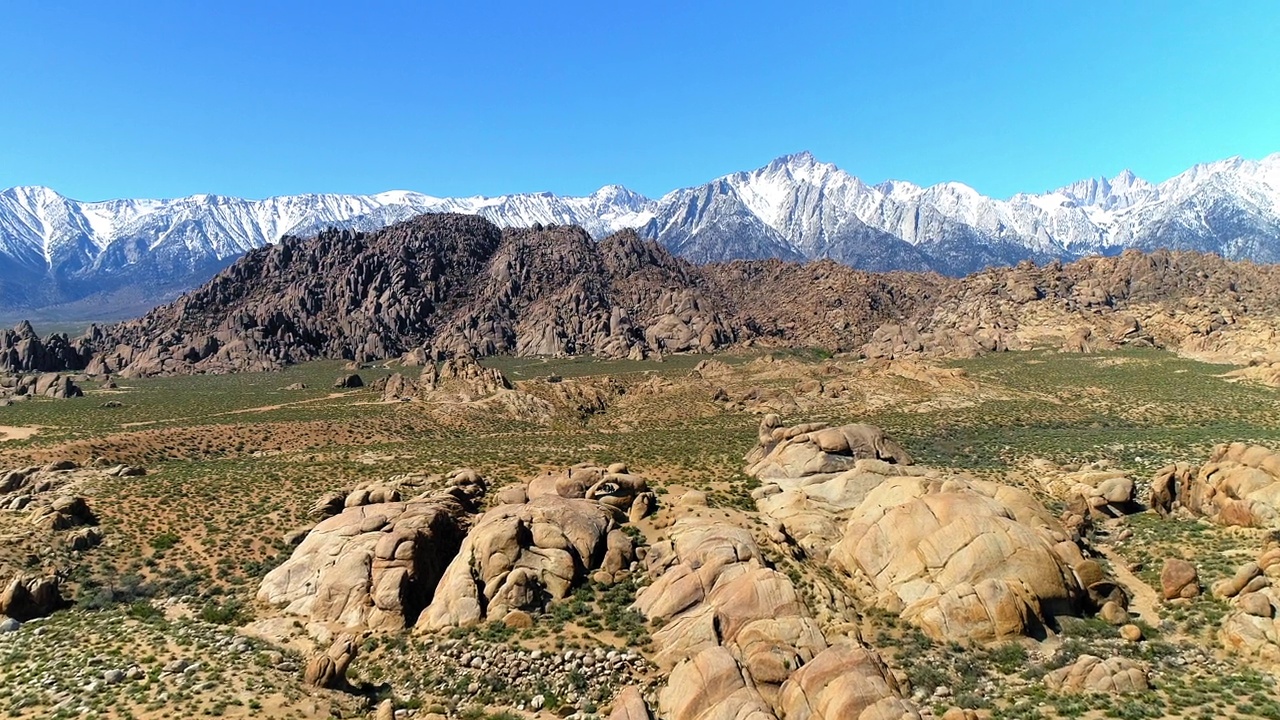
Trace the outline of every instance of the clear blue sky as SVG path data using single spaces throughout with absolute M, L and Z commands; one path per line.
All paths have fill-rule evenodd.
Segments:
M 994 196 L 1045 190 L 1084 177 L 1130 169 L 1160 181 L 1193 164 L 1238 154 L 1255 158 L 1280 150 L 1280 2 L 889 2 L 847 3 L 661 2 L 312 2 L 187 0 L 145 3 L 119 2 L 8 2 L 0 15 L 0 185 L 44 184 L 78 199 L 175 196 L 203 192 L 252 197 L 315 191 L 351 193 L 407 188 L 445 196 L 546 190 L 577 195 L 614 181 L 653 196 L 804 149 L 873 183 L 892 177 L 924 184 L 956 179 Z

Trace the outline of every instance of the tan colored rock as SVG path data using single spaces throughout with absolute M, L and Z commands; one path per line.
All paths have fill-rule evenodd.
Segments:
M 1125 640 L 1131 642 L 1139 642 L 1143 637 L 1143 632 L 1139 626 L 1132 624 L 1126 624 L 1121 626 L 1119 632 L 1121 637 Z
M 651 547 L 647 562 L 655 580 L 637 594 L 636 607 L 647 619 L 664 621 L 653 640 L 660 649 L 654 658 L 660 667 L 673 667 L 668 684 L 659 695 L 659 716 L 700 718 L 747 717 L 768 720 L 781 717 L 816 718 L 856 717 L 873 718 L 917 717 L 874 652 L 846 639 L 839 651 L 830 650 L 822 631 L 788 577 L 762 564 L 759 549 L 747 530 L 710 519 L 687 515 L 672 525 L 670 538 Z M 841 715 L 858 706 L 860 715 Z
M 668 683 L 659 692 L 658 699 L 659 715 L 670 720 L 710 720 L 714 718 L 734 718 L 740 720 L 776 720 L 776 716 L 760 693 L 748 683 L 729 650 L 715 645 L 678 664 L 672 671 Z
M 353 505 L 314 526 L 287 561 L 267 574 L 259 587 L 258 600 L 271 605 L 282 606 L 284 612 L 317 621 L 380 630 L 396 630 L 414 623 L 433 593 L 448 564 L 463 542 L 478 493 L 483 493 L 483 485 L 471 471 L 456 472 L 447 490 L 407 501 L 386 501 L 399 495 L 383 485 L 358 491 L 346 497 Z M 384 501 L 366 504 L 371 499 Z
M 1053 547 L 1065 537 L 1062 527 L 1025 491 L 992 483 L 954 479 L 943 480 L 919 477 L 887 478 L 853 511 L 840 542 L 832 549 L 830 563 L 854 579 L 863 599 L 909 620 L 935 639 L 964 639 L 989 640 L 1034 633 L 1049 616 L 1078 613 L 1084 593 L 1075 576 Z
M 1148 672 L 1145 666 L 1127 658 L 1119 657 L 1103 659 L 1090 655 L 1081 655 L 1074 663 L 1049 673 L 1043 679 L 1049 688 L 1062 692 L 1075 693 L 1081 692 L 1126 693 L 1146 691 L 1149 687 Z
M 644 699 L 639 686 L 629 685 L 619 692 L 614 700 L 612 709 L 607 720 L 652 720 L 652 716 Z
M 1265 447 L 1236 442 L 1215 447 L 1208 460 L 1195 474 L 1194 479 L 1186 480 L 1176 472 L 1156 474 L 1162 489 L 1175 488 L 1175 503 L 1198 515 L 1205 516 L 1221 524 L 1260 527 L 1271 526 L 1280 521 L 1280 454 Z M 1167 474 L 1178 476 L 1173 480 L 1164 480 Z
M 839 720 L 845 718 L 887 720 L 891 719 L 916 720 L 921 716 L 912 705 L 901 698 L 899 688 L 893 676 L 875 653 L 845 640 L 836 643 L 802 666 L 783 684 L 779 702 L 779 716 L 788 720 Z
M 1113 601 L 1107 601 L 1101 608 L 1097 616 L 1109 624 L 1115 626 L 1124 626 L 1128 624 L 1130 620 L 1130 616 L 1126 609 L 1119 604 Z
M 1254 592 L 1242 595 L 1238 599 L 1236 605 L 1242 612 L 1255 617 L 1270 619 L 1274 616 L 1274 608 L 1271 602 L 1269 595 L 1261 592 Z
M 708 498 L 705 492 L 697 490 L 687 490 L 677 501 L 677 505 L 684 507 L 707 507 L 708 503 Z
M 1218 636 L 1224 647 L 1234 653 L 1254 658 L 1274 667 L 1280 667 L 1280 620 L 1274 610 L 1280 606 L 1280 597 L 1275 588 L 1268 587 L 1257 592 L 1239 596 L 1233 601 L 1231 609 L 1223 620 Z
M 304 673 L 304 682 L 311 686 L 328 689 L 344 689 L 347 685 L 346 672 L 356 655 L 358 647 L 354 636 L 345 633 L 337 639 L 326 652 L 313 657 L 308 661 Z
M 1262 569 L 1257 562 L 1250 562 L 1240 567 L 1232 577 L 1219 581 L 1213 585 L 1212 592 L 1216 597 L 1225 598 L 1232 598 L 1241 593 L 1248 584 L 1262 574 Z
M 564 598 L 594 570 L 607 553 L 609 533 L 616 527 L 615 509 L 593 499 L 563 497 L 557 494 L 535 494 L 531 483 L 531 499 L 527 504 L 497 506 L 485 513 L 469 533 L 435 589 L 435 597 L 418 620 L 417 629 L 426 631 L 475 624 L 487 618 L 500 619 L 513 610 L 541 609 L 546 602 Z
M 528 613 L 521 610 L 512 610 L 505 615 L 502 619 L 503 624 L 510 628 L 517 629 L 523 629 L 533 627 L 533 619 Z
M 1160 575 L 1162 596 L 1167 600 L 1179 598 L 1192 598 L 1200 594 L 1200 587 L 1198 574 L 1194 565 L 1187 561 L 1177 558 L 1170 558 L 1165 561 Z
M 507 504 L 524 504 L 528 499 L 525 487 L 521 485 L 514 485 L 501 489 L 495 496 L 494 503 L 498 505 Z
M 904 449 L 877 427 L 863 424 L 828 427 L 820 422 L 781 428 L 775 415 L 766 416 L 759 433 L 760 442 L 747 456 L 747 473 L 763 481 L 840 473 L 852 469 L 859 459 L 873 459 L 906 465 L 911 464 L 911 458 Z
M 61 596 L 61 578 L 56 575 L 46 576 L 18 575 L 9 580 L 0 591 L 0 615 L 22 621 L 48 615 L 61 606 L 64 602 Z

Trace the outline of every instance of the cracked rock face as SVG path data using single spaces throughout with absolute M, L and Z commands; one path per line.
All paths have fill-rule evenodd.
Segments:
M 486 620 L 501 619 L 513 611 L 542 610 L 550 603 L 563 599 L 589 577 L 611 583 L 626 575 L 635 559 L 634 541 L 619 528 L 631 518 L 637 519 L 653 507 L 654 497 L 643 477 L 629 473 L 623 464 L 604 468 L 585 464 L 537 477 L 522 488 L 508 488 L 499 495 L 499 504 L 479 518 L 441 579 L 434 598 L 417 623 L 417 630 L 428 631 L 475 624 Z
M 829 640 L 798 594 L 790 579 L 765 564 L 757 544 L 747 530 L 707 519 L 685 516 L 673 524 L 670 539 L 651 547 L 647 560 L 653 583 L 638 593 L 635 606 L 647 619 L 664 621 L 653 637 L 660 650 L 655 658 L 660 667 L 670 668 L 669 680 L 658 696 L 659 717 L 689 719 L 733 717 L 772 720 L 779 718 L 918 718 L 915 708 L 902 698 L 897 684 L 873 650 L 861 647 L 855 638 L 836 636 Z
M 1221 524 L 1264 527 L 1274 525 L 1280 518 L 1280 454 L 1266 447 L 1241 443 L 1217 446 L 1190 483 L 1189 492 L 1180 498 L 1182 504 L 1194 513 L 1206 516 Z
M 1060 525 L 1029 494 L 1018 489 L 986 482 L 908 476 L 887 478 L 851 514 L 842 539 L 831 551 L 831 564 L 853 578 L 862 598 L 919 626 L 927 635 L 940 640 L 970 639 L 984 641 L 1039 633 L 1043 624 L 1056 615 L 1077 614 L 1085 593 L 1070 564 L 1075 558 L 1058 547 L 1068 540 Z
M 471 471 L 460 471 L 450 481 L 450 489 L 401 502 L 394 488 L 380 487 L 359 488 L 345 497 L 343 510 L 319 523 L 305 537 L 287 561 L 266 575 L 257 594 L 262 602 L 283 607 L 284 612 L 318 622 L 388 631 L 414 625 L 421 611 L 432 601 L 437 583 L 464 539 L 476 498 L 483 494 L 483 481 Z M 337 498 L 324 498 L 326 513 Z
M 904 465 L 912 464 L 910 455 L 896 442 L 875 426 L 858 424 L 830 427 L 823 423 L 808 423 L 784 428 L 778 416 L 770 414 L 764 418 L 758 431 L 758 445 L 747 455 L 748 466 L 746 472 L 762 481 L 805 478 L 815 480 L 852 469 L 858 460 L 869 459 Z
M 1145 665 L 1128 658 L 1116 657 L 1104 659 L 1090 655 L 1082 655 L 1072 664 L 1053 671 L 1045 676 L 1044 681 L 1049 688 L 1063 692 L 1075 693 L 1084 692 L 1123 693 L 1142 692 L 1149 688 L 1148 671 Z

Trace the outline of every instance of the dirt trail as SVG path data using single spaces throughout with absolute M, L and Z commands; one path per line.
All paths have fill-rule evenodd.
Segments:
M 0 426 L 0 442 L 11 440 L 23 440 L 31 438 L 39 432 L 41 428 L 38 426 L 29 426 L 25 427 L 13 426 Z
M 260 406 L 216 413 L 199 417 L 221 417 L 249 413 L 273 411 L 287 407 L 309 404 L 341 397 L 349 393 L 337 392 L 320 397 L 270 405 Z M 197 417 L 180 417 L 174 418 L 124 423 L 120 426 L 123 428 L 141 427 L 165 423 L 197 419 Z
M 1126 561 L 1116 553 L 1110 545 L 1099 545 L 1095 547 L 1110 561 L 1112 570 L 1118 582 L 1125 587 L 1130 596 L 1130 611 L 1137 613 L 1143 621 L 1152 626 L 1158 626 L 1161 622 L 1157 609 L 1160 601 L 1158 595 L 1154 589 L 1136 576 L 1128 569 Z

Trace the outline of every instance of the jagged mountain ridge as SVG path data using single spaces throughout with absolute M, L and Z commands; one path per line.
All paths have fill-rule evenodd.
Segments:
M 412 356 L 421 361 L 467 355 L 646 357 L 654 353 L 711 351 L 734 344 L 854 352 L 873 358 L 924 354 L 962 356 L 994 350 L 1061 344 L 1088 346 L 1131 343 L 1248 357 L 1270 352 L 1273 320 L 1280 314 L 1280 265 L 1257 265 L 1194 252 L 1127 250 L 1119 256 L 991 269 L 958 280 L 934 272 L 864 272 L 830 260 L 798 263 L 769 259 L 695 265 L 629 230 L 596 241 L 581 227 L 500 228 L 477 216 L 432 213 L 370 233 L 333 229 L 307 240 L 292 238 L 249 252 L 205 285 L 135 320 L 98 327 L 76 341 L 57 334 L 42 342 L 27 324 L 0 336 L 0 369 L 10 372 L 83 370 L 92 375 L 141 376 L 266 370 L 313 359 L 340 358 L 364 362 Z
M 597 239 L 630 227 L 693 262 L 770 258 L 797 260 L 828 258 L 866 270 L 931 270 L 958 276 L 990 266 L 1115 253 L 1127 247 L 1191 249 L 1262 262 L 1280 262 L 1280 153 L 1257 161 L 1236 158 L 1197 166 L 1156 186 L 1126 171 L 1115 177 L 1084 180 L 1044 194 L 1019 194 L 1005 201 L 989 198 L 958 182 L 922 187 L 898 180 L 871 185 L 806 152 L 780 158 L 757 170 L 733 174 L 651 200 L 619 186 L 608 186 L 584 198 L 540 193 L 495 197 L 443 198 L 401 191 L 368 195 L 299 195 L 253 201 L 204 194 L 175 200 L 119 200 L 82 204 L 46 188 L 19 187 L 0 192 L 0 309 L 24 311 L 94 298 L 95 309 L 109 310 L 121 294 L 147 291 L 157 302 L 194 287 L 249 250 L 276 242 L 285 235 L 311 236 L 328 227 L 370 231 L 429 211 L 480 215 L 503 227 L 578 224 Z

